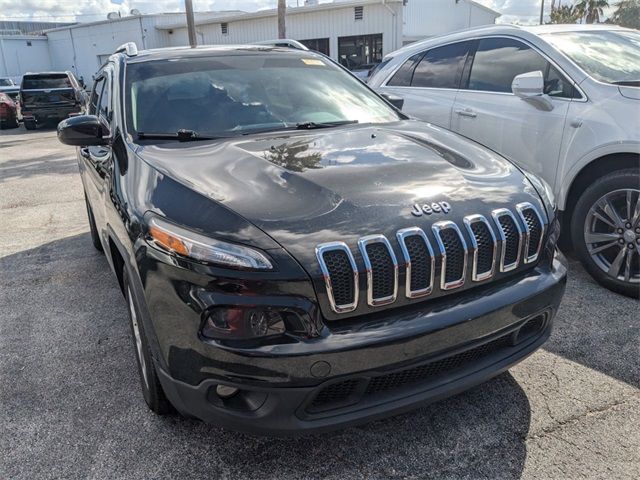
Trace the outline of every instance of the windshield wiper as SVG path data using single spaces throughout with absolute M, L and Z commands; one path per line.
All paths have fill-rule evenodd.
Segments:
M 221 136 L 204 136 L 193 130 L 185 129 L 179 129 L 176 133 L 140 132 L 137 135 L 139 139 L 160 139 L 177 140 L 181 142 L 204 140 L 212 140 L 227 137 Z
M 626 86 L 639 87 L 640 85 L 640 80 L 627 80 L 625 81 L 620 81 L 612 82 L 612 84 L 622 86 Z
M 312 121 L 297 123 L 294 128 L 301 130 L 310 129 L 327 128 L 344 125 L 350 124 L 354 124 L 358 123 L 358 120 L 343 120 L 345 121 L 325 122 L 312 122 Z

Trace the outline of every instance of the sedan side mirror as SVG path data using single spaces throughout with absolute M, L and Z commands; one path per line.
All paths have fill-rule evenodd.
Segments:
M 381 93 L 380 95 L 386 100 L 399 110 L 402 110 L 403 105 L 405 100 L 401 97 L 392 94 L 386 93 Z
M 109 127 L 102 122 L 96 115 L 80 115 L 65 119 L 58 124 L 57 133 L 59 141 L 65 144 L 75 146 L 91 146 L 108 145 L 110 134 Z
M 552 111 L 553 105 L 548 95 L 544 94 L 544 77 L 542 71 L 533 71 L 517 75 L 512 82 L 512 93 L 528 103 L 532 104 L 534 107 L 544 111 Z

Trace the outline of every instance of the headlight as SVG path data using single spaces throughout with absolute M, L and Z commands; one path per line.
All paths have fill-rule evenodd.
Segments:
M 148 221 L 148 231 L 151 243 L 165 251 L 202 262 L 238 269 L 268 270 L 273 268 L 272 264 L 264 254 L 254 249 L 210 238 L 168 222 L 156 216 L 152 216 Z

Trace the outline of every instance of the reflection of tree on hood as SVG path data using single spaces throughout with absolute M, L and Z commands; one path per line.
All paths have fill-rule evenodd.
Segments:
M 301 172 L 307 169 L 316 169 L 321 167 L 317 164 L 321 161 L 322 157 L 320 152 L 312 153 L 306 153 L 309 149 L 309 143 L 302 141 L 276 146 L 272 146 L 270 150 L 264 153 L 264 158 L 274 164 L 295 172 Z

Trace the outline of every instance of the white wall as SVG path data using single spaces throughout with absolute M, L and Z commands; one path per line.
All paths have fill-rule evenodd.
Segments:
M 17 80 L 26 72 L 48 71 L 52 69 L 46 37 L 20 36 L 0 37 L 0 76 L 11 77 Z M 30 41 L 31 46 L 27 45 Z
M 55 70 L 71 70 L 78 78 L 83 77 L 86 84 L 91 87 L 93 76 L 106 58 L 114 52 L 117 47 L 128 42 L 135 42 L 139 49 L 162 48 L 170 45 L 170 36 L 167 30 L 155 29 L 156 25 L 179 22 L 185 18 L 183 13 L 141 16 L 76 26 L 47 32 L 51 62 Z
M 493 24 L 497 15 L 472 2 L 465 0 L 419 0 L 409 0 L 405 8 L 404 21 L 404 41 L 417 40 L 422 38 L 440 35 L 454 31 L 487 24 Z
M 364 19 L 356 21 L 354 17 L 354 5 L 342 7 L 338 4 L 331 9 L 290 14 L 286 18 L 286 33 L 288 38 L 299 40 L 322 38 L 330 38 L 330 56 L 337 60 L 338 52 L 338 37 L 383 33 L 383 56 L 402 46 L 402 2 L 387 3 L 388 8 L 381 4 L 364 4 Z M 220 44 L 243 44 L 277 38 L 277 17 L 273 15 L 268 17 L 228 21 L 228 35 L 222 35 L 220 23 L 197 25 L 198 42 L 209 45 Z M 170 36 L 170 46 L 188 45 L 187 28 L 175 28 Z

